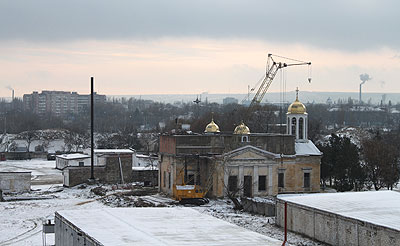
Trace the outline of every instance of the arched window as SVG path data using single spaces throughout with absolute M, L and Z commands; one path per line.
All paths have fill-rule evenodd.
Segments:
M 286 126 L 287 130 L 287 134 L 290 134 L 290 119 L 288 116 L 287 121 L 287 128 Z
M 301 117 L 299 120 L 299 139 L 303 139 L 304 137 L 303 133 L 305 132 L 303 130 L 304 126 L 304 119 Z
M 295 117 L 292 118 L 291 130 L 291 134 L 296 136 L 296 129 L 297 121 Z

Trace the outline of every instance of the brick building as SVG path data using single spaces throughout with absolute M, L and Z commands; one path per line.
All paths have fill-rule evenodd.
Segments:
M 113 184 L 120 183 L 128 183 L 132 182 L 132 167 L 134 151 L 127 149 L 94 149 L 94 175 L 97 180 L 102 183 L 109 183 Z M 87 182 L 87 181 L 91 176 L 91 166 L 82 165 L 84 166 L 68 166 L 63 169 L 63 186 L 70 187 Z
M 24 109 L 39 114 L 52 113 L 57 115 L 61 115 L 69 113 L 77 113 L 81 111 L 86 108 L 90 107 L 90 95 L 81 95 L 76 92 L 58 91 L 43 91 L 39 93 L 35 91 L 31 94 L 24 94 L 23 99 Z M 96 103 L 103 102 L 107 101 L 105 95 L 100 95 L 95 93 L 94 99 Z
M 172 195 L 174 185 L 189 184 L 199 185 L 208 191 L 208 196 L 219 197 L 225 196 L 228 191 L 240 190 L 240 195 L 251 197 L 258 196 L 276 195 L 282 193 L 320 192 L 320 163 L 322 154 L 311 141 L 307 139 L 307 114 L 305 106 L 296 97 L 296 101 L 289 106 L 287 116 L 286 134 L 268 133 L 251 133 L 249 128 L 243 123 L 237 126 L 233 133 L 221 133 L 218 126 L 213 120 L 207 125 L 204 133 L 195 135 L 164 135 L 160 137 L 160 150 L 159 183 L 160 191 Z

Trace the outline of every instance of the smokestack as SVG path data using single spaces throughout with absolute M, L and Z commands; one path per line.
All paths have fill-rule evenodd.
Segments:
M 362 104 L 362 85 L 367 81 L 373 79 L 367 74 L 365 73 L 360 75 L 360 79 L 362 82 L 360 83 L 359 98 L 359 103 Z
M 12 89 L 12 103 L 14 100 L 14 89 Z

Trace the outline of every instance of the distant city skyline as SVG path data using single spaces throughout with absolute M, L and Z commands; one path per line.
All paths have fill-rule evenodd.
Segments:
M 286 81 L 286 91 L 293 91 L 297 86 L 303 91 L 350 92 L 358 93 L 361 75 L 365 73 L 373 78 L 363 85 L 363 92 L 389 93 L 400 92 L 400 35 L 395 24 L 400 23 L 400 16 L 396 13 L 400 6 L 399 1 L 363 1 L 359 0 L 326 2 L 313 0 L 305 2 L 295 1 L 278 2 L 253 0 L 189 1 L 175 0 L 167 1 L 84 1 L 73 0 L 66 2 L 42 0 L 30 2 L 2 1 L 0 5 L 0 89 L 0 97 L 10 97 L 12 87 L 17 97 L 34 91 L 49 90 L 72 91 L 87 94 L 90 90 L 90 76 L 94 76 L 97 93 L 110 95 L 183 94 L 220 93 L 233 94 L 245 94 L 249 85 L 253 87 L 265 72 L 267 54 L 271 53 L 312 62 L 312 83 L 307 83 L 308 67 L 289 67 L 284 74 L 278 73 L 269 91 L 280 92 L 281 82 Z

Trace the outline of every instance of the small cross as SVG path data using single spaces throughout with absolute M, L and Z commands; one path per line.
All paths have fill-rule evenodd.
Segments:
M 296 100 L 298 100 L 298 94 L 299 90 L 297 86 L 296 88 Z

